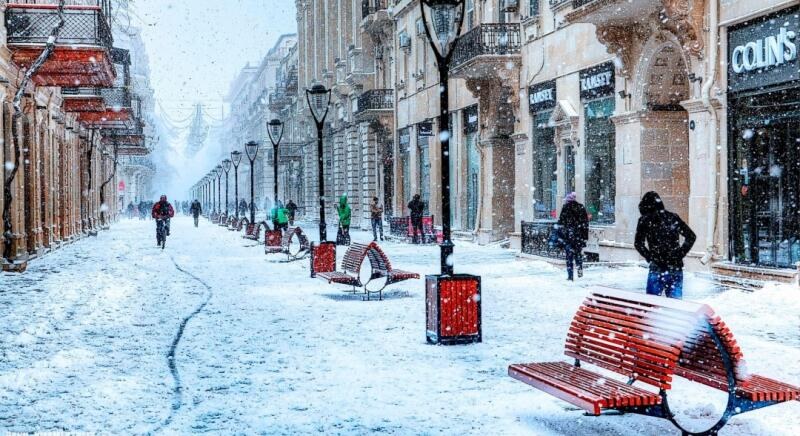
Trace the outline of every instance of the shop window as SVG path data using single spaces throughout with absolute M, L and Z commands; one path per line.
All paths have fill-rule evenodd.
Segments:
M 420 193 L 421 199 L 424 203 L 425 207 L 424 213 L 429 215 L 430 193 L 430 172 L 431 168 L 429 148 L 429 136 L 418 135 L 418 172 L 420 180 Z
M 554 140 L 554 128 L 548 124 L 552 111 L 534 113 L 534 124 L 532 133 L 533 151 L 533 202 L 535 219 L 556 219 L 558 190 L 557 181 L 557 155 Z
M 400 130 L 399 135 L 400 161 L 402 181 L 403 197 L 404 205 L 407 204 L 411 201 L 411 186 L 410 157 L 410 133 L 408 128 Z
M 479 203 L 480 187 L 480 176 L 481 168 L 480 153 L 478 149 L 478 111 L 477 105 L 465 109 L 463 113 L 464 119 L 466 162 L 467 166 L 466 170 L 466 210 L 464 223 L 465 225 L 465 230 L 473 230 L 477 228 L 477 220 Z
M 587 210 L 591 216 L 591 221 L 598 223 L 613 223 L 615 219 L 615 205 L 616 181 L 615 173 L 616 169 L 615 154 L 615 131 L 613 123 L 610 118 L 613 114 L 615 105 L 613 96 L 601 99 L 586 102 L 584 106 L 586 140 L 585 151 L 585 200 Z

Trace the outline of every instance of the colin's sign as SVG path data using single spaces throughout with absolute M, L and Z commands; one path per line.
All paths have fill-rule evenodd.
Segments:
M 772 15 L 750 21 L 729 30 L 728 82 L 730 91 L 734 92 L 760 88 L 800 79 L 800 63 L 798 63 L 798 33 L 800 33 L 800 8 L 791 8 Z

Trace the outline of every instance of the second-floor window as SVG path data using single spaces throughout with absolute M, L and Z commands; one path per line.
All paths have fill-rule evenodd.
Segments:
M 473 27 L 475 22 L 475 0 L 466 0 L 465 6 L 465 10 L 464 25 L 467 30 Z
M 539 1 L 541 0 L 529 0 L 529 16 L 531 17 L 535 17 L 539 15 Z

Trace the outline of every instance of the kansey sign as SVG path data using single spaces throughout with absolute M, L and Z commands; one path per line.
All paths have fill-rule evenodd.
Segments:
M 794 7 L 771 15 L 746 22 L 729 30 L 728 73 L 729 91 L 734 92 L 760 88 L 800 79 L 800 64 L 798 60 L 798 41 L 800 37 L 800 8 Z
M 530 112 L 536 112 L 553 108 L 557 102 L 556 81 L 548 81 L 529 87 L 529 104 Z
M 614 65 L 611 61 L 585 70 L 580 72 L 580 95 L 582 99 L 593 99 L 608 96 L 614 94 L 615 86 Z

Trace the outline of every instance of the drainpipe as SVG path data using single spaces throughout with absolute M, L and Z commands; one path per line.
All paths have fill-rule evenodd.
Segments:
M 709 196 L 710 204 L 706 232 L 706 254 L 700 259 L 703 265 L 707 264 L 713 259 L 715 236 L 717 225 L 717 217 L 719 205 L 718 182 L 719 167 L 718 132 L 718 115 L 711 101 L 711 94 L 718 68 L 718 43 L 719 37 L 718 18 L 719 0 L 712 0 L 709 4 L 709 29 L 707 46 L 709 55 L 708 60 L 709 72 L 702 89 L 702 102 L 710 114 L 710 121 L 708 153 L 712 160 L 713 171 L 709 171 Z

